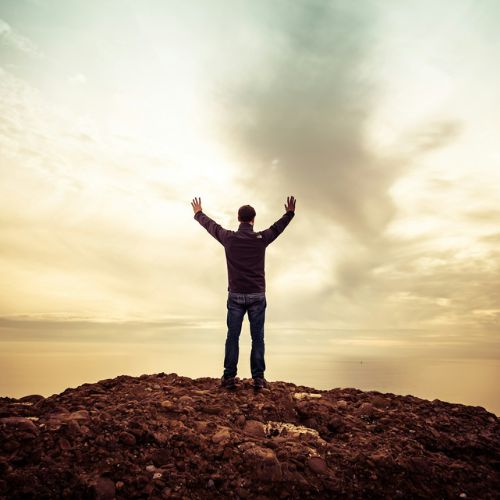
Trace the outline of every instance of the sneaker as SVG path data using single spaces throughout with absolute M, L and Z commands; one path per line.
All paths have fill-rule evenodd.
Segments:
M 254 386 L 253 384 L 254 389 L 258 390 L 267 387 L 267 381 L 263 378 L 261 378 L 257 377 L 253 379 L 254 381 Z
M 237 378 L 235 377 L 229 377 L 225 378 L 223 375 L 221 378 L 220 388 L 221 387 L 229 389 L 233 389 L 236 388 L 237 384 Z

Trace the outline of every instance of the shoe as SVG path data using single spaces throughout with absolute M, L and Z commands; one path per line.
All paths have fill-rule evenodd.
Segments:
M 221 387 L 229 389 L 233 389 L 237 387 L 237 378 L 235 377 L 231 377 L 225 378 L 223 375 L 221 378 L 220 388 Z
M 254 380 L 254 384 L 253 386 L 255 390 L 257 390 L 268 387 L 267 386 L 267 381 L 263 378 L 256 377 L 256 378 L 252 379 Z

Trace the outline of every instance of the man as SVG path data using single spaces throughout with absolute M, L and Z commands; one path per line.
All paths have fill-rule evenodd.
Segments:
M 221 386 L 232 389 L 236 388 L 236 379 L 239 350 L 239 338 L 245 313 L 248 312 L 252 342 L 250 358 L 251 371 L 255 390 L 268 386 L 264 376 L 265 367 L 264 352 L 264 333 L 265 311 L 267 305 L 265 279 L 265 250 L 284 230 L 294 216 L 296 201 L 293 196 L 289 196 L 285 205 L 286 212 L 281 218 L 264 231 L 255 232 L 253 228 L 256 214 L 255 209 L 249 205 L 241 206 L 238 212 L 239 229 L 235 231 L 224 229 L 202 211 L 201 198 L 194 198 L 191 203 L 194 211 L 194 217 L 225 249 L 228 277 L 227 320 L 228 331 L 225 346 L 224 371 L 221 380 Z

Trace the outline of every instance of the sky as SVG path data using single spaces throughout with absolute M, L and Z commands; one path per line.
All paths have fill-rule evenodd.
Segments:
M 225 328 L 227 273 L 223 247 L 194 220 L 190 200 L 201 196 L 204 212 L 226 228 L 237 230 L 237 208 L 248 203 L 256 208 L 255 230 L 265 229 L 282 216 L 287 195 L 297 197 L 296 217 L 266 252 L 267 326 L 284 332 L 299 329 L 318 332 L 321 342 L 338 341 L 355 348 L 387 350 L 400 347 L 438 349 L 453 357 L 500 360 L 500 154 L 499 33 L 497 27 L 500 5 L 495 0 L 395 1 L 152 1 L 3 0 L 0 8 L 0 332 L 4 341 L 55 339 L 60 328 L 79 340 L 85 337 L 80 325 L 119 325 L 138 332 L 141 325 L 162 325 L 172 340 L 181 328 Z M 300 351 L 301 336 L 292 339 Z

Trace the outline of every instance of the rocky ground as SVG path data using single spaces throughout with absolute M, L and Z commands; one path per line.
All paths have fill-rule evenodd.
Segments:
M 251 499 L 334 498 L 401 499 L 416 498 L 464 498 L 485 499 L 500 498 L 500 437 L 498 417 L 483 408 L 350 388 L 319 390 L 283 382 L 271 382 L 268 388 L 255 393 L 249 380 L 243 380 L 235 391 L 220 388 L 217 378 L 192 379 L 174 374 L 159 373 L 137 377 L 123 376 L 82 385 L 48 397 L 32 395 L 17 399 L 0 397 L 0 498 L 94 498 L 105 499 L 158 498 L 205 499 L 247 498 Z

